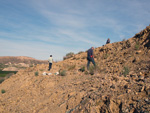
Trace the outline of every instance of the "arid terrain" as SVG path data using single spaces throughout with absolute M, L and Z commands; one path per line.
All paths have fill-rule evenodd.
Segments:
M 0 86 L 1 93 L 0 94 L 0 113 L 17 113 L 15 112 L 24 113 L 149 113 L 150 111 L 150 26 L 147 26 L 145 29 L 138 33 L 133 37 L 129 39 L 120 42 L 112 43 L 105 45 L 101 47 L 95 48 L 94 53 L 95 61 L 97 65 L 95 69 L 91 64 L 90 70 L 87 70 L 86 67 L 87 62 L 86 58 L 87 52 L 82 52 L 64 60 L 53 64 L 52 70 L 47 72 L 48 64 L 37 64 L 36 66 L 30 67 L 26 69 L 20 70 L 17 74 L 13 75 L 2 83 Z M 43 75 L 44 71 L 48 75 Z M 55 74 L 59 71 L 59 75 Z
M 31 57 L 21 56 L 1 56 L 0 58 L 0 62 L 1 66 L 0 64 L 0 69 L 4 71 L 17 71 L 23 68 L 32 67 L 33 65 L 40 64 L 45 64 L 48 62 L 43 60 L 38 60 Z

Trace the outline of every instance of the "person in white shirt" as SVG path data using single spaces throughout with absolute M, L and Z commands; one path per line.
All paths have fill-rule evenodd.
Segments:
M 52 67 L 52 65 L 53 59 L 51 54 L 50 57 L 48 59 L 49 64 L 49 68 L 48 70 L 49 72 Z

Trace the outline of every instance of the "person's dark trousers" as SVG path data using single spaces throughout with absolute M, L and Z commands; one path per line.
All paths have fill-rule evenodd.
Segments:
M 88 62 L 87 65 L 87 69 L 89 69 L 90 62 L 92 62 L 94 66 L 96 66 L 95 63 L 93 56 L 92 58 L 90 57 L 87 58 Z
M 49 72 L 52 67 L 52 63 L 49 63 Z

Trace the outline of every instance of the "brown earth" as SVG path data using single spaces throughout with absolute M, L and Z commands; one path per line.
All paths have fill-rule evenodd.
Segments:
M 149 113 L 150 111 L 150 46 L 150 25 L 148 27 L 128 40 L 105 45 L 94 50 L 96 65 L 97 63 L 97 67 L 88 71 L 85 68 L 85 72 L 83 67 L 86 67 L 87 60 L 86 59 L 86 53 L 85 52 L 77 54 L 72 57 L 60 62 L 54 63 L 51 71 L 47 71 L 48 65 L 43 64 L 39 64 L 33 67 L 30 67 L 25 70 L 20 70 L 17 74 L 12 76 L 1 84 L 0 85 L 0 90 L 5 90 L 5 93 L 0 93 L 0 112 L 5 113 L 13 113 L 17 112 L 26 113 L 87 113 Z M 54 74 L 59 71 L 66 70 L 66 74 L 63 76 Z M 43 72 L 52 73 L 52 75 L 43 75 L 42 76 Z

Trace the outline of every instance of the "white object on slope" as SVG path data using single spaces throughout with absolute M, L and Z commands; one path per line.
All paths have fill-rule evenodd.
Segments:
M 42 75 L 47 75 L 46 71 L 45 73 L 44 71 Z

